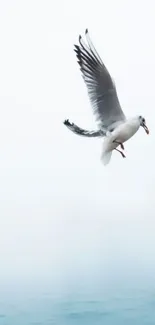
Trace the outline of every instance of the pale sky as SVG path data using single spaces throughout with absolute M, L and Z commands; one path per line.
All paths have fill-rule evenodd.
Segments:
M 126 261 L 150 268 L 155 267 L 154 247 L 155 209 L 154 191 L 155 177 L 155 157 L 154 152 L 155 134 L 154 130 L 155 108 L 155 39 L 154 35 L 155 27 L 155 1 L 108 0 L 92 1 L 40 1 L 36 0 L 16 1 L 1 1 L 0 6 L 0 179 L 0 284 L 15 278 L 37 279 L 60 278 L 77 272 L 81 273 L 95 266 L 97 273 L 99 265 L 106 266 L 107 271 L 117 261 Z M 84 33 L 87 27 L 96 48 L 115 81 L 122 108 L 127 116 L 144 115 L 151 133 L 148 137 L 142 128 L 125 146 L 127 158 L 123 159 L 114 151 L 110 164 L 105 168 L 100 159 L 103 139 L 85 139 L 72 134 L 62 123 L 66 117 L 83 127 L 90 129 L 95 126 L 95 121 L 82 77 L 76 61 L 73 45 L 78 42 L 78 35 Z

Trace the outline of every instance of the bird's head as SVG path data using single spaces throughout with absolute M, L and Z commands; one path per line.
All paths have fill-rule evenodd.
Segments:
M 144 117 L 140 116 L 139 117 L 140 126 L 142 126 L 147 134 L 149 134 L 149 130 L 147 126 L 146 127 L 146 122 Z

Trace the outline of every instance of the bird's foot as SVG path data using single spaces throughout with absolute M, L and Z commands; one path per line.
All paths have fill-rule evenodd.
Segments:
M 124 158 L 126 158 L 125 154 L 120 150 L 116 148 L 114 149 L 119 152 L 122 156 Z

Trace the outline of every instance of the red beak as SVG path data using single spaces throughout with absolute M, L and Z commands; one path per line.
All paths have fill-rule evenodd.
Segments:
M 144 124 L 143 123 L 143 127 L 146 133 L 149 134 L 149 130 L 147 126 Z

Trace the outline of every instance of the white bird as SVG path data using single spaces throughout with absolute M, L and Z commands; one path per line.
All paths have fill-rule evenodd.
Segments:
M 124 150 L 123 143 L 132 137 L 138 130 L 141 125 L 148 135 L 149 133 L 148 127 L 146 125 L 145 118 L 141 116 L 136 116 L 130 119 L 127 119 L 120 105 L 115 85 L 108 71 L 97 52 L 89 36 L 88 29 L 85 32 L 87 42 L 87 46 L 80 35 L 79 38 L 79 45 L 76 45 L 74 50 L 76 53 L 84 81 L 87 87 L 89 98 L 97 120 L 99 121 L 99 129 L 95 131 L 90 131 L 82 129 L 75 124 L 68 121 L 70 120 L 65 120 L 64 123 L 70 130 L 79 135 L 90 137 L 104 137 L 101 159 L 105 165 L 109 163 L 113 150 L 117 150 L 125 158 L 125 154 L 117 148 L 120 144 L 122 150 Z

